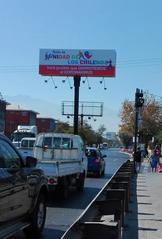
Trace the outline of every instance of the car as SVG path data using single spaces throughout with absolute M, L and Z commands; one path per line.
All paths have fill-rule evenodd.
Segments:
M 0 134 L 0 239 L 5 238 L 12 236 L 19 231 L 23 230 L 25 234 L 29 236 L 29 238 L 34 237 L 40 236 L 43 230 L 45 222 L 46 216 L 46 204 L 48 192 L 48 188 L 47 179 L 41 169 L 36 168 L 37 159 L 33 157 L 29 156 L 23 158 L 19 152 L 9 139 L 5 135 Z
M 88 162 L 87 169 L 87 174 L 91 174 L 92 173 L 98 176 L 99 177 L 105 174 L 105 164 L 106 166 L 104 158 L 106 157 L 106 155 L 102 155 L 101 151 L 97 148 L 93 147 L 87 147 L 85 152 L 87 157 Z

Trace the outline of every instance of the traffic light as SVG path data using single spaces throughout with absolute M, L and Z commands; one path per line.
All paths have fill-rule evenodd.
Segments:
M 142 89 L 141 91 L 138 89 L 137 88 L 135 95 L 135 107 L 142 107 L 144 103 L 143 93 Z

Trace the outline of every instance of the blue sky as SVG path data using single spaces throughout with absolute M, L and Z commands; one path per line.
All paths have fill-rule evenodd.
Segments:
M 162 18 L 162 0 L 138 0 L 134 1 L 126 0 L 84 0 L 80 1 L 72 0 L 30 0 L 26 1 L 18 0 L 0 0 L 0 33 L 1 37 L 0 54 L 0 80 L 1 86 L 0 91 L 4 99 L 13 104 L 39 112 L 41 116 L 50 117 L 67 121 L 67 119 L 61 115 L 61 102 L 65 100 L 73 101 L 73 92 L 67 83 L 63 84 L 62 81 L 67 77 L 54 77 L 56 83 L 59 88 L 55 89 L 51 79 L 47 77 L 43 77 L 38 74 L 39 58 L 39 49 L 43 48 L 54 49 L 115 49 L 117 54 L 116 71 L 116 78 L 105 78 L 107 90 L 99 83 L 100 78 L 89 78 L 89 82 L 92 89 L 89 90 L 87 84 L 81 84 L 80 91 L 80 101 L 95 101 L 104 102 L 104 113 L 102 118 L 98 118 L 96 122 L 92 120 L 89 122 L 96 130 L 100 124 L 104 124 L 108 131 L 117 131 L 120 120 L 119 115 L 122 103 L 125 99 L 134 100 L 134 94 L 137 87 L 156 95 L 161 96 L 162 90 L 162 32 L 161 28 Z M 70 78 L 71 84 L 73 84 L 72 78 Z M 48 83 L 43 82 L 48 79 Z

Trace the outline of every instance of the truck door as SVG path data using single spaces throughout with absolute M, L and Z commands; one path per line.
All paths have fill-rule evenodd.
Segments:
M 30 208 L 31 198 L 29 198 L 28 191 L 27 176 L 23 173 L 24 169 L 22 166 L 22 160 L 18 153 L 15 150 L 7 141 L 3 140 L 0 143 L 0 148 L 1 158 L 3 158 L 4 164 L 4 169 L 10 183 L 9 185 L 10 193 L 8 199 L 8 213 L 9 219 L 13 219 L 18 217 L 24 214 Z
M 50 136 L 45 136 L 43 140 L 43 149 L 42 156 L 42 160 L 51 160 L 53 159 L 54 149 L 52 145 L 53 145 L 53 141 L 52 143 L 53 138 Z
M 9 198 L 11 197 L 12 189 L 12 185 L 10 180 L 8 174 L 5 169 L 2 161 L 2 159 L 0 156 L 0 223 L 2 223 L 8 220 L 9 218 L 9 210 L 10 212 L 9 205 Z

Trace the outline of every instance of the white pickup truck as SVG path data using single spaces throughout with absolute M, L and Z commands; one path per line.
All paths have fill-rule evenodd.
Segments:
M 20 144 L 20 148 L 19 146 L 18 150 L 21 154 L 23 157 L 29 156 L 33 156 L 33 147 L 35 142 L 35 138 L 33 137 L 25 137 L 21 139 Z
M 62 197 L 67 198 L 68 191 L 71 186 L 75 186 L 79 190 L 83 190 L 87 169 L 87 158 L 85 155 L 85 151 L 84 144 L 80 136 L 71 134 L 59 133 L 41 133 L 37 135 L 34 148 L 34 157 L 36 157 L 38 161 L 37 166 L 43 170 L 48 179 L 48 186 L 51 191 L 57 190 Z

